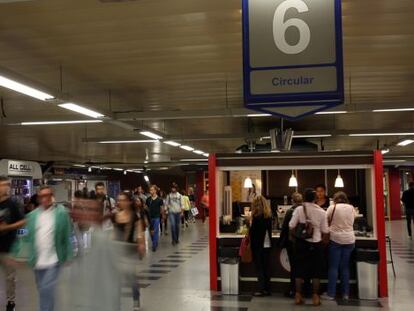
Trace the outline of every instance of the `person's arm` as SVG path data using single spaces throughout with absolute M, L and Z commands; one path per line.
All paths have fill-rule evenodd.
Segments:
M 328 219 L 326 215 L 325 214 L 323 218 L 322 216 L 321 227 L 322 239 L 323 243 L 327 244 L 329 241 L 329 236 L 330 230 L 328 224 Z
M 21 220 L 16 222 L 12 224 L 0 223 L 0 233 L 5 233 L 16 230 L 21 228 L 25 225 L 26 221 L 23 219 Z
M 63 228 L 62 229 L 64 232 L 64 237 L 63 241 L 61 241 L 63 247 L 66 251 L 66 261 L 68 261 L 72 259 L 73 255 L 73 250 L 71 241 L 72 225 L 69 214 L 65 211 L 64 210 L 63 220 L 64 220 L 62 224 Z

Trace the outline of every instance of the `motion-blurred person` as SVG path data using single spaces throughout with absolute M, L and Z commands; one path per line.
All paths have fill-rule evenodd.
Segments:
M 171 192 L 167 195 L 166 202 L 168 209 L 170 223 L 172 236 L 172 244 L 175 245 L 179 243 L 180 221 L 183 212 L 182 203 L 182 199 L 181 195 L 178 191 L 178 188 L 176 184 L 173 184 L 171 188 Z
M 7 262 L 7 256 L 17 236 L 17 230 L 25 225 L 24 216 L 18 203 L 10 197 L 10 181 L 8 177 L 4 176 L 0 176 L 0 265 L 5 275 L 6 287 L 7 311 L 15 311 L 15 303 L 16 269 Z
M 182 191 L 181 196 L 182 194 L 182 204 L 183 210 L 182 225 L 183 229 L 188 228 L 189 216 L 191 207 L 191 203 L 189 198 L 186 194 L 185 191 Z
M 297 207 L 302 205 L 303 201 L 303 196 L 299 193 L 296 192 L 292 194 L 292 207 L 286 211 L 284 220 L 279 241 L 279 245 L 281 249 L 286 248 L 288 256 L 290 265 L 290 276 L 291 280 L 289 292 L 285 294 L 289 297 L 293 297 L 295 293 L 296 265 L 296 261 L 295 257 L 294 246 L 290 232 L 289 225 L 292 218 L 294 212 Z
M 103 229 L 106 230 L 110 230 L 114 227 L 111 220 L 116 210 L 115 207 L 115 200 L 107 195 L 107 191 L 104 183 L 103 182 L 99 182 L 95 184 L 95 191 L 97 199 L 101 202 L 103 213 L 104 218 L 103 225 Z
M 312 299 L 313 305 L 318 306 L 321 304 L 319 295 L 320 281 L 323 273 L 324 251 L 322 243 L 323 236 L 329 233 L 329 230 L 325 211 L 319 206 L 315 204 L 316 194 L 313 189 L 306 189 L 304 196 L 304 203 L 295 209 L 289 227 L 295 237 L 296 279 L 296 285 L 295 304 L 300 305 L 304 303 L 302 294 L 302 290 L 304 279 L 312 279 L 313 292 Z
M 196 208 L 196 198 L 195 194 L 194 189 L 193 187 L 189 187 L 188 190 L 188 196 L 190 201 L 191 207 L 191 209 Z M 196 222 L 195 218 L 191 212 L 190 215 L 190 222 L 191 220 L 194 224 Z
M 200 202 L 201 206 L 201 210 L 203 223 L 205 222 L 207 217 L 208 217 L 209 207 L 209 195 L 208 190 L 206 190 L 203 195 Z
M 316 198 L 316 204 L 326 211 L 328 208 L 330 204 L 330 202 L 328 197 L 326 194 L 326 186 L 322 184 L 318 184 L 320 185 L 315 186 Z
M 145 193 L 144 189 L 141 185 L 139 186 L 135 189 L 135 191 L 134 195 L 140 197 L 145 203 L 148 197 Z
M 409 238 L 412 239 L 412 223 L 414 220 L 414 181 L 409 182 L 409 189 L 403 192 L 402 198 L 401 200 L 403 203 L 405 208 L 406 214 L 406 218 L 408 234 Z
M 256 271 L 258 275 L 259 291 L 253 294 L 257 297 L 269 296 L 271 292 L 270 275 L 269 267 L 270 265 L 270 260 L 272 233 L 272 212 L 270 207 L 266 200 L 263 196 L 256 196 L 252 203 L 252 218 L 250 230 L 249 232 L 251 248 Z
M 322 296 L 324 299 L 333 300 L 336 298 L 336 293 L 338 277 L 338 271 L 340 274 L 342 299 L 349 300 L 350 258 L 355 246 L 355 236 L 353 227 L 355 218 L 354 207 L 349 202 L 347 196 L 344 192 L 337 192 L 333 197 L 334 204 L 329 207 L 327 212 L 327 216 L 330 233 L 329 252 L 328 289 L 327 294 Z
M 29 213 L 38 207 L 38 201 L 37 194 L 33 194 L 30 198 L 25 207 L 25 214 L 27 214 Z
M 138 216 L 143 222 L 145 232 L 146 228 L 150 228 L 150 215 L 148 210 L 145 204 L 145 202 L 143 202 L 141 198 L 135 196 L 134 199 L 135 207 L 135 211 Z
M 63 264 L 72 258 L 72 245 L 70 240 L 72 228 L 69 214 L 63 206 L 55 203 L 53 191 L 51 187 L 44 185 L 39 188 L 38 193 L 39 207 L 27 215 L 27 226 L 28 232 L 24 239 L 27 244 L 30 252 L 28 260 L 29 265 L 34 269 L 35 279 L 39 295 L 39 311 L 51 311 L 55 310 L 55 291 L 60 270 Z
M 160 228 L 161 236 L 163 233 L 166 237 L 168 234 L 168 208 L 166 202 L 166 193 L 162 190 L 160 190 L 159 195 L 159 196 L 163 201 L 164 208 L 164 212 L 162 214 Z
M 157 251 L 160 232 L 160 222 L 164 209 L 164 202 L 157 194 L 159 188 L 155 185 L 151 185 L 149 189 L 150 191 L 150 197 L 147 198 L 146 204 L 149 212 L 152 231 L 151 230 L 152 248 L 153 252 Z

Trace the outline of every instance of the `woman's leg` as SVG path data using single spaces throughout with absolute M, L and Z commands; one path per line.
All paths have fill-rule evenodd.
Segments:
M 328 279 L 328 289 L 327 294 L 331 297 L 335 297 L 336 295 L 337 282 L 338 276 L 338 272 L 341 259 L 341 245 L 331 241 L 329 245 L 329 258 Z
M 353 244 L 349 244 L 351 245 L 343 245 L 342 247 L 342 251 L 340 263 L 341 285 L 342 293 L 343 297 L 348 297 L 350 289 L 349 291 L 350 270 L 350 258 L 355 245 Z
M 264 267 L 263 262 L 264 264 L 264 256 L 263 249 L 254 249 L 256 250 L 252 250 L 253 254 L 253 259 L 255 266 L 258 280 L 259 288 L 259 292 L 264 292 L 266 289 L 266 285 Z
M 269 248 L 265 248 L 263 251 L 263 266 L 264 272 L 263 270 L 264 282 L 264 291 L 269 294 L 271 293 L 271 278 L 269 266 L 270 264 L 270 259 L 271 249 Z

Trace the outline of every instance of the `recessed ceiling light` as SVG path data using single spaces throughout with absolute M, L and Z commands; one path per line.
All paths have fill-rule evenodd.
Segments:
M 59 107 L 73 111 L 90 117 L 95 118 L 100 118 L 104 117 L 104 115 L 95 111 L 92 110 L 73 103 L 63 103 L 65 104 L 60 104 Z
M 185 145 L 181 145 L 180 148 L 188 151 L 192 151 L 195 149 L 190 146 Z
M 349 134 L 349 136 L 354 137 L 359 137 L 380 136 L 399 136 L 414 135 L 414 133 L 357 133 L 355 134 Z
M 54 99 L 54 96 L 31 87 L 26 85 L 10 79 L 0 75 L 0 86 L 4 87 L 25 95 L 44 101 Z
M 321 112 L 317 112 L 314 114 L 320 115 L 324 115 L 339 114 L 345 114 L 349 112 L 345 111 L 319 111 Z
M 391 109 L 376 109 L 372 111 L 374 112 L 397 112 L 410 111 L 414 111 L 414 108 L 395 108 Z
M 174 141 L 164 141 L 165 144 L 176 147 L 180 146 L 181 144 Z
M 111 140 L 107 141 L 100 141 L 97 143 L 104 144 L 127 144 L 144 143 L 153 143 L 158 141 L 156 140 Z
M 407 140 L 404 140 L 398 143 L 397 145 L 400 146 L 406 146 L 411 144 L 414 143 L 414 140 L 410 139 L 405 139 Z
M 100 120 L 74 120 L 70 121 L 46 121 L 26 122 L 21 122 L 20 124 L 24 126 L 43 125 L 59 125 L 76 124 L 80 124 L 97 123 L 101 123 L 104 121 Z
M 151 138 L 154 139 L 158 140 L 163 138 L 163 137 L 159 135 L 149 131 L 141 131 L 140 134 Z

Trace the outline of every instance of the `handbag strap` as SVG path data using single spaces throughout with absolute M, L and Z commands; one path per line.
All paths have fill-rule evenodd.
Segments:
M 328 226 L 331 226 L 333 221 L 336 210 L 336 205 L 335 203 L 333 211 L 328 224 L 330 225 Z
M 307 213 L 306 205 L 304 202 L 303 207 L 305 218 L 305 220 L 308 221 L 310 220 Z

